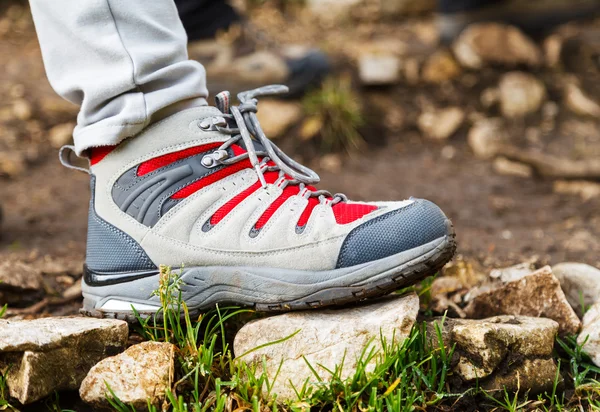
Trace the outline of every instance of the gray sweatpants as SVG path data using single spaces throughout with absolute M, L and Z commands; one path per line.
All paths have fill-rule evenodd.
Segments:
M 66 99 L 80 106 L 74 137 L 77 155 L 91 147 L 113 145 L 139 132 L 150 123 L 184 107 L 206 104 L 207 92 L 205 70 L 198 62 L 188 60 L 186 35 L 173 0 L 30 0 L 31 7 L 48 79 L 56 92 Z

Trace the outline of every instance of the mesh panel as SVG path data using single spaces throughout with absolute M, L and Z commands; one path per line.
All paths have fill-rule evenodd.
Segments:
M 310 217 L 314 208 L 320 204 L 318 198 L 313 197 L 309 198 L 308 203 L 300 217 L 297 223 L 297 227 L 302 227 L 306 225 L 307 224 Z
M 283 193 L 276 199 L 271 204 L 261 216 L 258 220 L 254 226 L 255 229 L 261 229 L 284 202 L 290 197 L 299 194 L 299 186 L 288 186 L 283 189 Z
M 210 222 L 211 225 L 215 225 L 228 215 L 235 207 L 243 201 L 249 196 L 257 190 L 261 188 L 261 183 L 262 182 L 258 181 L 251 186 L 234 197 L 224 205 L 216 211 L 214 215 L 211 217 Z M 269 184 L 274 183 L 278 178 L 279 172 L 268 172 L 264 174 L 265 181 Z
M 137 242 L 128 235 L 99 217 L 95 212 L 94 207 L 94 197 L 95 179 L 92 175 L 91 182 L 91 197 L 88 224 L 88 232 L 86 258 L 86 264 L 92 270 L 103 272 L 105 271 L 112 272 L 147 270 L 156 269 L 156 267 L 149 258 Z
M 384 258 L 426 244 L 447 234 L 446 218 L 442 211 L 434 204 L 428 201 L 418 199 L 408 206 L 388 213 L 366 222 L 352 230 L 343 243 L 338 260 L 337 268 L 347 267 Z

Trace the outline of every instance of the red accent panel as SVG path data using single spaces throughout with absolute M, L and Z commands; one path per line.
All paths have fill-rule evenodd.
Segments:
M 261 216 L 258 220 L 255 225 L 255 229 L 261 229 L 284 202 L 290 197 L 298 194 L 300 190 L 299 191 L 299 186 L 296 185 L 292 186 L 288 186 L 284 189 L 282 194 L 273 202 Z
M 345 224 L 353 222 L 361 218 L 365 215 L 377 209 L 377 207 L 372 205 L 364 204 L 358 204 L 341 202 L 331 206 L 337 223 L 340 224 Z
M 257 182 L 245 190 L 234 197 L 225 204 L 215 212 L 215 214 L 211 217 L 210 222 L 211 225 L 215 225 L 221 221 L 226 216 L 239 204 L 243 201 L 249 196 L 257 190 L 261 188 L 261 184 L 259 180 Z M 274 183 L 278 179 L 279 173 L 274 171 L 272 172 L 268 172 L 264 174 L 265 180 L 268 184 Z
M 238 145 L 232 145 L 231 147 L 234 154 L 236 156 L 243 154 L 247 152 L 245 149 Z
M 242 170 L 251 167 L 250 161 L 248 159 L 235 163 L 232 165 L 219 170 L 181 189 L 170 197 L 173 199 L 181 199 L 189 196 L 197 191 L 218 181 Z
M 297 226 L 300 227 L 306 225 L 312 213 L 314 208 L 320 204 L 318 198 L 312 197 L 308 199 L 308 203 L 300 217 L 297 223 Z
M 92 166 L 98 163 L 113 150 L 117 147 L 116 145 L 114 146 L 107 146 L 95 147 L 90 149 L 90 163 Z
M 142 176 L 160 168 L 168 165 L 176 161 L 211 150 L 221 146 L 222 143 L 215 143 L 204 145 L 194 147 L 171 153 L 154 158 L 140 164 L 137 170 L 137 176 Z

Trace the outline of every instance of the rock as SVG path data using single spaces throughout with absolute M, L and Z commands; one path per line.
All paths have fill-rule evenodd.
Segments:
M 105 357 L 113 355 L 123 350 L 128 339 L 128 327 L 126 322 L 117 320 L 67 317 L 56 317 L 31 320 L 22 320 L 14 321 L 0 320 L 0 371 L 6 372 L 7 367 L 12 364 L 6 376 L 10 395 L 23 404 L 34 402 L 51 394 L 56 390 L 74 390 L 78 388 L 90 368 Z
M 390 297 L 356 307 L 316 311 L 289 313 L 257 320 L 246 324 L 237 334 L 234 341 L 234 350 L 238 361 L 243 361 L 252 366 L 256 366 L 258 375 L 263 372 L 262 359 L 266 359 L 266 372 L 271 382 L 281 367 L 271 393 L 278 393 L 278 400 L 295 400 L 296 396 L 293 387 L 300 388 L 308 380 L 310 384 L 317 385 L 316 378 L 307 365 L 304 358 L 312 365 L 325 382 L 330 375 L 324 368 L 334 370 L 336 365 L 343 365 L 340 378 L 345 379 L 354 373 L 359 358 L 366 346 L 381 350 L 381 336 L 387 340 L 387 345 L 391 344 L 393 339 L 399 343 L 408 336 L 419 310 L 419 300 L 415 293 L 404 297 Z M 297 333 L 283 342 L 266 346 L 245 355 L 245 353 L 264 344 L 288 337 Z
M 526 359 L 521 363 L 517 365 L 510 365 L 510 367 L 498 373 L 480 386 L 487 391 L 501 391 L 516 392 L 526 388 L 532 394 L 537 394 L 546 392 L 550 392 L 553 388 L 555 380 L 557 377 L 557 366 L 555 362 L 551 357 L 547 359 Z M 559 375 L 559 384 L 563 382 L 563 378 Z
M 316 16 L 320 18 L 331 19 L 335 20 L 349 15 L 353 7 L 359 4 L 362 0 L 307 0 L 306 5 L 308 9 Z
M 582 316 L 582 304 L 588 307 L 600 301 L 600 270 L 592 266 L 581 263 L 564 262 L 556 265 L 552 267 L 552 271 L 559 281 L 568 301 L 578 314 Z
M 475 297 L 464 310 L 468 317 L 477 318 L 484 318 L 499 315 L 506 315 L 543 317 L 555 320 L 559 325 L 559 333 L 563 336 L 577 333 L 581 325 L 579 319 L 567 300 L 558 280 L 554 276 L 550 267 L 546 266 L 531 274 L 520 279 L 507 283 Z
M 383 110 L 385 114 L 384 121 L 386 128 L 393 132 L 400 132 L 404 128 L 406 121 L 406 115 L 405 110 L 400 106 L 396 105 L 392 105 Z
M 0 306 L 7 304 L 13 305 L 16 304 L 30 303 L 41 297 L 44 293 L 44 286 L 40 272 L 31 266 L 21 262 L 8 259 L 0 263 Z
M 537 258 L 533 258 L 525 262 L 519 264 L 504 268 L 493 269 L 490 273 L 490 277 L 493 279 L 498 279 L 503 282 L 506 283 L 518 280 L 530 274 L 536 270 L 535 264 L 538 260 Z
M 462 124 L 465 118 L 465 114 L 463 110 L 457 107 L 447 107 L 449 108 L 440 109 L 433 111 L 428 111 L 421 114 L 418 119 L 418 127 L 425 136 L 435 140 L 446 140 L 455 133 Z
M 529 178 L 533 176 L 533 171 L 532 167 L 526 164 L 510 160 L 502 156 L 494 159 L 493 166 L 495 172 L 501 175 Z
M 463 31 L 453 44 L 453 51 L 460 64 L 467 68 L 478 69 L 491 64 L 499 64 L 512 67 L 522 64 L 533 66 L 539 66 L 542 60 L 541 52 L 532 40 L 515 27 L 498 23 L 476 23 L 469 26 Z
M 319 162 L 319 167 L 329 172 L 334 173 L 338 173 L 341 171 L 343 163 L 340 154 L 326 154 L 321 156 Z
M 49 138 L 51 145 L 55 148 L 59 148 L 64 145 L 69 144 L 72 140 L 72 135 L 75 125 L 74 123 L 68 122 L 57 125 L 51 128 L 49 132 Z
M 558 331 L 558 324 L 550 319 L 507 316 L 501 316 L 478 321 L 467 321 L 463 324 L 456 325 L 452 331 L 452 338 L 463 353 L 456 370 L 462 378 L 468 381 L 489 376 L 509 354 L 513 357 L 521 356 L 530 357 L 548 357 L 552 354 L 555 337 Z
M 399 57 L 394 55 L 372 54 L 365 54 L 360 56 L 358 61 L 359 77 L 363 85 L 385 85 L 394 84 L 398 82 L 400 78 L 400 70 L 401 66 Z
M 600 302 L 592 306 L 588 311 L 583 318 L 583 327 L 578 339 L 578 344 L 583 345 L 583 349 L 590 357 L 595 364 L 600 367 Z
M 18 119 L 24 121 L 31 119 L 33 110 L 32 109 L 31 104 L 24 99 L 18 99 L 13 102 L 12 112 L 14 116 Z
M 563 40 L 561 36 L 557 34 L 554 34 L 549 36 L 544 40 L 543 44 L 544 58 L 546 65 L 550 68 L 555 68 L 559 66 L 562 50 L 562 46 Z
M 430 83 L 439 84 L 449 81 L 459 76 L 462 72 L 461 68 L 456 61 L 451 53 L 445 50 L 441 50 L 433 53 L 426 61 L 422 70 L 422 76 L 423 80 Z
M 492 318 L 477 320 L 446 319 L 443 328 L 444 345 L 448 347 L 455 345 L 456 364 L 453 371 L 466 383 L 478 380 L 480 385 L 488 390 L 503 389 L 503 385 L 512 388 L 517 386 L 520 380 L 522 389 L 531 389 L 536 392 L 545 389 L 550 381 L 550 388 L 556 375 L 557 368 L 551 357 L 559 324 L 549 319 L 520 316 L 499 316 Z M 428 324 L 428 335 L 436 337 L 433 324 L 442 322 L 438 319 Z M 541 371 L 533 370 L 531 365 L 542 365 L 546 367 Z M 521 371 L 520 375 L 515 373 L 515 369 Z M 527 386 L 522 382 L 528 382 Z
M 485 89 L 481 94 L 480 99 L 481 103 L 485 108 L 489 109 L 495 106 L 500 100 L 500 92 L 498 88 L 489 87 Z
M 270 99 L 260 100 L 260 109 L 257 114 L 260 124 L 267 137 L 272 138 L 282 137 L 292 126 L 300 122 L 302 115 L 302 108 L 296 103 L 286 102 Z
M 458 305 L 461 300 L 461 294 L 465 294 L 467 290 L 459 278 L 452 276 L 442 276 L 435 279 L 431 286 L 431 300 L 429 307 L 434 313 L 446 313 L 444 312 L 455 313 L 458 317 L 465 318 L 464 314 L 462 310 Z
M 136 409 L 146 409 L 147 401 L 158 407 L 165 398 L 166 391 L 170 389 L 174 376 L 174 356 L 175 346 L 170 343 L 148 341 L 129 347 L 125 352 L 102 360 L 91 369 L 83 381 L 79 391 L 82 400 L 97 407 L 110 407 L 106 398 L 108 394 L 107 384 L 117 397 L 124 403 L 132 406 Z
M 512 118 L 518 118 L 537 111 L 541 106 L 546 96 L 546 90 L 544 84 L 534 76 L 530 74 L 522 72 L 515 71 L 504 74 L 501 78 L 499 83 L 500 105 L 502 113 L 505 117 Z
M 25 154 L 19 151 L 4 151 L 0 153 L 0 176 L 5 175 L 13 178 L 24 174 L 26 170 L 27 160 Z
M 397 16 L 431 12 L 436 9 L 436 0 L 380 0 L 380 7 L 381 11 L 384 16 Z
M 558 194 L 575 195 L 579 196 L 584 202 L 600 196 L 600 184 L 595 182 L 582 180 L 558 180 L 553 183 L 553 191 Z
M 317 136 L 323 127 L 323 118 L 317 115 L 316 116 L 312 116 L 305 119 L 300 128 L 299 133 L 299 137 L 304 141 L 312 139 Z
M 560 109 L 559 105 L 555 102 L 551 101 L 548 101 L 543 104 L 542 109 L 542 115 L 545 119 L 550 120 L 552 120 L 556 118 L 560 111 Z
M 413 58 L 406 58 L 403 62 L 402 72 L 405 80 L 408 84 L 415 85 L 419 82 L 420 76 L 420 63 L 417 58 L 411 57 Z
M 565 98 L 565 105 L 573 112 L 581 116 L 600 117 L 600 104 L 585 94 L 581 88 L 576 83 L 570 83 L 565 86 L 564 100 Z
M 475 122 L 469 131 L 467 137 L 468 143 L 475 155 L 477 157 L 481 159 L 489 159 L 493 157 L 498 153 L 501 146 L 507 139 L 507 136 L 501 119 L 495 118 L 489 119 L 485 118 Z

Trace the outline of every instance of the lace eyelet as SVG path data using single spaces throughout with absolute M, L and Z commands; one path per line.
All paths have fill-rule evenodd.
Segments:
M 221 116 L 214 116 L 212 117 L 206 118 L 198 121 L 197 124 L 198 128 L 203 131 L 217 131 L 219 127 L 227 127 L 227 122 L 225 118 Z

